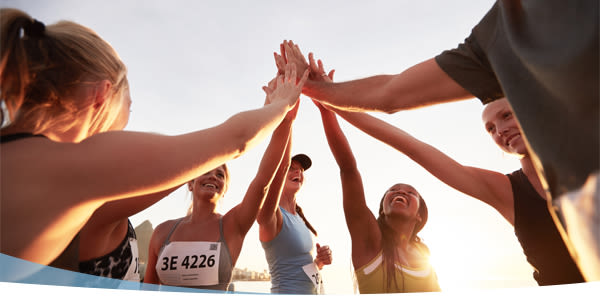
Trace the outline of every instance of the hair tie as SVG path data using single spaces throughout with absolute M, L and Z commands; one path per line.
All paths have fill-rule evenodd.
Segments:
M 25 35 L 29 36 L 30 37 L 43 37 L 45 32 L 45 25 L 41 22 L 33 18 L 32 22 L 31 22 L 27 24 L 23 27 Z

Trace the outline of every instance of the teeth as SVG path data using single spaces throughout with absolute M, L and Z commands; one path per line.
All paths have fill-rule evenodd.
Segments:
M 204 187 L 216 188 L 216 185 L 212 184 L 204 184 Z
M 405 198 L 402 196 L 397 196 L 393 198 L 393 201 L 396 202 L 406 203 L 407 202 Z

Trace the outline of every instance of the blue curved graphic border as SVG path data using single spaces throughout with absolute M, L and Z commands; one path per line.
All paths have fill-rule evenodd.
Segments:
M 206 293 L 235 294 L 252 294 L 261 295 L 265 293 L 239 292 L 230 292 L 179 287 L 141 283 L 102 277 L 70 271 L 38 264 L 0 253 L 0 282 L 7 282 L 46 285 L 99 288 L 152 291 L 169 292 Z

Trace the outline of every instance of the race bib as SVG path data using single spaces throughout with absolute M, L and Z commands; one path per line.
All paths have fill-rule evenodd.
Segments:
M 129 242 L 132 254 L 132 261 L 123 279 L 124 280 L 139 282 L 140 282 L 139 260 L 139 256 L 138 245 L 137 240 L 134 238 L 129 238 Z
M 324 294 L 324 287 L 321 275 L 316 264 L 313 262 L 303 266 L 303 270 L 315 287 L 318 294 Z
M 172 242 L 165 246 L 159 258 L 155 267 L 161 283 L 168 285 L 183 286 L 204 286 L 215 285 L 219 283 L 218 275 L 220 255 L 220 242 Z

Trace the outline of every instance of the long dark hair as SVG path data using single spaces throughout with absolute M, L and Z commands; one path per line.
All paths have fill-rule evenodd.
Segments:
M 377 218 L 377 222 L 381 233 L 382 263 L 384 266 L 384 275 L 386 279 L 387 289 L 390 290 L 392 286 L 392 281 L 397 287 L 397 282 L 395 274 L 395 264 L 399 259 L 397 251 L 397 244 L 398 242 L 396 238 L 395 230 L 387 224 L 383 208 L 383 204 L 387 191 L 385 192 L 380 202 L 379 213 Z M 425 201 L 419 193 L 419 207 L 418 212 L 422 220 L 417 220 L 417 221 L 409 239 L 409 242 L 417 244 L 422 244 L 421 239 L 417 235 L 426 224 L 428 217 L 428 210 Z M 404 287 L 404 278 L 402 278 L 403 282 L 403 289 Z
M 304 215 L 302 210 L 300 206 L 297 204 L 296 203 L 295 209 L 299 216 L 301 217 L 305 224 L 312 233 L 316 236 L 317 236 L 317 233 L 313 226 L 310 224 Z

